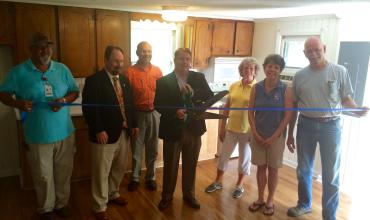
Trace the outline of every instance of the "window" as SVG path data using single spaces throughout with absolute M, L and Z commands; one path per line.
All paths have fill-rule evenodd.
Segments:
M 147 20 L 145 21 L 131 21 L 131 63 L 134 64 L 136 63 L 138 58 L 136 52 L 137 44 L 142 41 L 146 41 L 150 43 L 152 47 L 152 58 L 151 63 L 159 67 L 162 71 L 164 76 L 173 71 L 174 66 L 173 59 L 174 52 L 177 47 L 177 41 L 176 36 L 177 28 L 176 24 L 172 23 L 161 23 L 157 21 L 151 21 Z
M 305 40 L 310 36 L 302 35 L 296 35 L 298 36 L 290 35 L 286 35 L 281 37 L 281 44 L 280 53 L 283 57 L 286 63 L 286 68 L 290 68 L 297 69 L 302 68 L 308 65 L 309 63 L 305 56 L 303 55 L 304 45 Z

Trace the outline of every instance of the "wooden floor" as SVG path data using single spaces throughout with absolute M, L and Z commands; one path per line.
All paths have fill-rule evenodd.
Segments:
M 297 198 L 297 183 L 295 174 L 295 170 L 287 167 L 280 169 L 280 180 L 275 198 L 275 215 L 271 217 L 266 217 L 261 212 L 255 213 L 248 212 L 248 206 L 257 198 L 257 189 L 255 177 L 255 168 L 252 169 L 252 175 L 248 177 L 245 183 L 246 193 L 239 199 L 235 199 L 231 196 L 236 180 L 236 174 L 237 160 L 230 160 L 229 171 L 225 173 L 224 184 L 223 189 L 210 194 L 204 192 L 205 187 L 211 183 L 215 176 L 215 172 L 216 160 L 211 160 L 199 163 L 197 171 L 196 190 L 196 196 L 201 204 L 201 210 L 194 210 L 183 204 L 181 189 L 181 172 L 179 172 L 179 178 L 172 206 L 162 212 L 157 209 L 157 205 L 160 200 L 162 174 L 160 170 L 157 175 L 159 183 L 159 190 L 154 192 L 149 191 L 141 186 L 137 192 L 130 192 L 126 191 L 127 179 L 122 183 L 121 194 L 129 199 L 129 204 L 125 207 L 121 207 L 114 205 L 108 205 L 108 213 L 112 220 L 116 220 L 141 219 L 145 220 L 168 219 L 200 220 L 237 219 L 260 220 L 267 219 L 271 220 L 292 219 L 304 220 L 312 219 L 316 220 L 321 218 L 321 189 L 320 184 L 314 183 L 313 197 L 314 199 L 312 213 L 299 218 L 289 218 L 286 214 L 288 207 L 295 205 Z M 18 177 L 8 177 L 0 179 L 0 220 L 29 220 L 38 219 L 36 212 L 36 199 L 33 190 L 24 191 L 19 189 L 19 184 Z M 74 213 L 72 219 L 79 220 L 94 219 L 91 210 L 90 185 L 90 181 L 84 181 L 80 182 L 72 183 L 70 203 Z M 342 195 L 337 217 L 338 220 L 348 219 L 351 203 L 350 199 L 346 196 Z

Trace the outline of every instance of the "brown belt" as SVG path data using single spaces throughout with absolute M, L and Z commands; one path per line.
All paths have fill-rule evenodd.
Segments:
M 316 122 L 325 123 L 335 120 L 336 120 L 340 118 L 340 116 L 325 117 L 321 117 L 313 118 L 305 116 L 301 114 L 301 115 L 303 118 L 311 120 Z

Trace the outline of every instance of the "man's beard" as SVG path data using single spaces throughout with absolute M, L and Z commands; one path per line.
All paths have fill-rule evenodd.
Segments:
M 39 60 L 41 64 L 46 65 L 50 63 L 51 57 L 49 56 L 42 56 L 42 58 L 41 56 Z

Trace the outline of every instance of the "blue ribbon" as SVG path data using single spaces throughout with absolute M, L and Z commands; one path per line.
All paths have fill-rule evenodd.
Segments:
M 362 111 L 366 108 L 311 108 L 282 108 L 278 107 L 266 108 L 256 108 L 240 107 L 241 108 L 234 107 L 230 108 L 220 107 L 200 107 L 194 106 L 190 107 L 178 106 L 157 106 L 154 108 L 161 109 L 176 109 L 199 110 L 227 110 L 250 111 L 303 111 L 318 111 L 322 112 L 329 111 Z M 42 105 L 47 105 L 70 106 L 76 106 L 97 107 L 118 107 L 119 105 L 113 104 L 109 104 L 79 103 L 63 103 L 43 102 L 35 102 L 34 104 L 35 106 Z
M 176 109 L 199 110 L 226 110 L 249 111 L 314 111 L 318 112 L 333 111 L 342 111 L 347 112 L 362 111 L 366 108 L 279 108 L 275 107 L 271 108 L 250 108 L 246 107 L 244 108 L 240 108 L 232 107 L 234 108 L 216 107 L 210 107 L 206 108 L 204 107 L 200 107 L 192 106 L 194 107 L 172 106 L 156 106 L 157 109 Z M 79 103 L 65 103 L 43 102 L 36 102 L 32 104 L 34 107 L 41 106 L 48 106 L 52 105 L 63 106 L 75 106 L 98 107 L 117 107 L 120 105 L 110 104 L 101 104 L 83 103 L 85 104 Z M 21 111 L 20 114 L 22 123 L 26 120 L 27 116 L 27 112 L 25 112 Z

